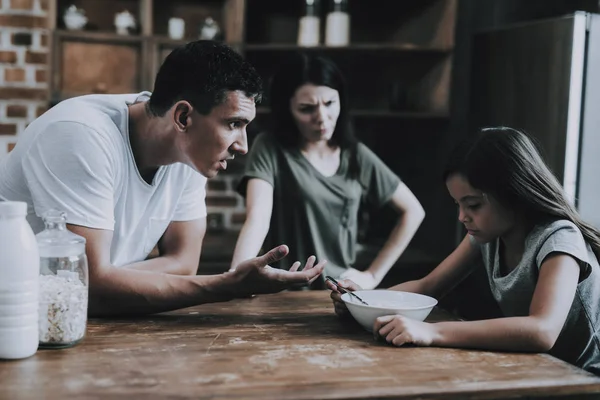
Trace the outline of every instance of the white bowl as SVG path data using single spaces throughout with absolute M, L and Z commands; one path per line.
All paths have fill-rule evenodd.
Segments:
M 341 298 L 345 303 L 349 311 L 356 321 L 360 323 L 367 331 L 371 332 L 376 318 L 387 315 L 400 315 L 417 320 L 422 321 L 429 315 L 434 306 L 438 303 L 436 299 L 425 295 L 407 292 L 388 290 L 362 290 L 353 292 L 370 305 L 364 305 L 348 293 L 342 295 Z

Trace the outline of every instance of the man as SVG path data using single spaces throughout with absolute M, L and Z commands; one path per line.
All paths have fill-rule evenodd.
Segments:
M 247 153 L 246 127 L 255 117 L 255 105 L 261 94 L 261 80 L 255 70 L 228 46 L 209 41 L 197 41 L 176 49 L 166 58 L 157 75 L 153 92 L 128 95 L 90 95 L 63 101 L 30 124 L 11 153 L 0 161 L 0 199 L 28 202 L 28 220 L 35 232 L 43 230 L 42 216 L 51 209 L 66 211 L 69 230 L 86 238 L 90 278 L 90 315 L 142 314 L 160 312 L 209 302 L 224 301 L 253 294 L 277 292 L 293 285 L 311 282 L 322 272 L 324 262 L 315 265 L 314 257 L 310 258 L 302 271 L 298 271 L 299 262 L 291 272 L 271 268 L 267 265 L 284 257 L 288 251 L 287 246 L 280 246 L 259 257 L 241 263 L 236 270 L 214 276 L 195 276 L 206 226 L 205 188 L 206 178 L 214 177 L 235 155 Z M 150 260 L 145 259 L 158 242 L 160 256 Z

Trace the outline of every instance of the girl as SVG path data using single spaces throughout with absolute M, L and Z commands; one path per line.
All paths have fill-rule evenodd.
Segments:
M 339 70 L 329 59 L 298 53 L 289 58 L 274 76 L 271 83 L 270 100 L 274 127 L 270 132 L 261 134 L 255 139 L 246 162 L 246 170 L 238 191 L 246 197 L 247 216 L 236 245 L 232 263 L 232 268 L 242 261 L 257 255 L 266 238 L 266 247 L 274 243 L 285 243 L 290 246 L 290 260 L 303 260 L 313 254 L 328 261 L 325 274 L 350 278 L 367 288 L 376 287 L 409 243 L 424 217 L 423 208 L 408 187 L 369 149 L 354 138 L 349 121 L 345 82 Z M 389 203 L 402 215 L 388 240 L 365 272 L 351 267 L 355 260 L 359 205 L 363 195 L 377 207 Z M 325 288 L 322 279 L 312 288 Z M 279 268 L 290 269 L 289 264 L 280 263 Z
M 444 174 L 446 184 L 459 209 L 459 219 L 468 233 L 457 249 L 426 277 L 394 286 L 392 290 L 410 291 L 440 297 L 468 275 L 478 256 L 485 267 L 491 290 L 505 317 L 480 321 L 427 323 L 392 315 L 378 318 L 373 331 L 397 347 L 409 343 L 424 346 L 464 347 L 513 351 L 546 352 L 596 374 L 600 374 L 600 340 L 598 332 L 600 325 L 600 274 L 598 260 L 600 253 L 600 232 L 582 220 L 567 199 L 561 186 L 543 161 L 530 139 L 519 131 L 504 127 L 484 129 L 475 139 L 456 149 Z M 329 285 L 331 289 L 336 311 L 340 316 L 347 311 L 334 287 Z M 355 283 L 347 280 L 341 283 L 351 290 L 360 289 Z

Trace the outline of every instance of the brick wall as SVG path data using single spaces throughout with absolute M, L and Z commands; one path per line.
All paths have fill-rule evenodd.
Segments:
M 245 203 L 243 197 L 237 194 L 236 188 L 241 178 L 245 162 L 249 156 L 237 156 L 232 162 L 228 163 L 228 167 L 226 171 L 221 171 L 216 177 L 209 180 L 207 194 L 208 228 L 210 233 L 212 232 L 222 239 L 223 235 L 217 234 L 224 232 L 229 236 L 236 238 L 245 220 Z M 268 115 L 257 113 L 256 119 L 248 126 L 248 139 L 250 148 L 257 135 L 265 130 L 268 122 Z M 233 244 L 232 242 L 230 251 L 233 252 Z
M 39 115 L 46 110 L 48 99 L 48 84 L 49 74 L 47 68 L 48 46 L 48 39 L 47 20 L 49 0 L 0 0 L 0 157 L 10 151 L 16 142 L 19 133 L 23 131 L 27 125 Z
M 207 195 L 207 209 L 208 215 L 207 219 L 208 229 L 213 232 L 232 231 L 239 231 L 245 219 L 245 211 L 244 200 L 235 190 L 239 181 L 243 167 L 243 160 L 238 158 L 228 164 L 228 169 L 219 173 L 215 178 L 208 180 Z

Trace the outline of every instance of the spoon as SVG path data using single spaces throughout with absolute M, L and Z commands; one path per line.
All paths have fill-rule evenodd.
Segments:
M 333 278 L 329 276 L 326 276 L 325 279 L 328 280 L 334 284 L 341 293 L 347 293 L 351 296 L 355 298 L 363 304 L 368 305 L 369 304 L 352 292 L 344 288 Z

